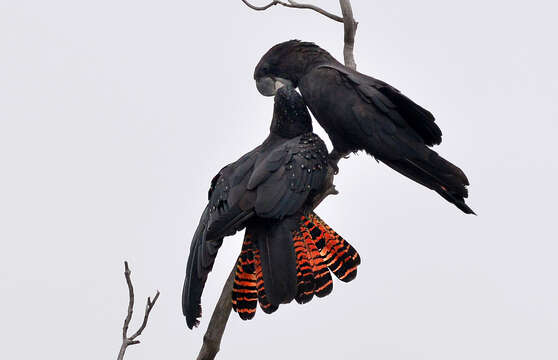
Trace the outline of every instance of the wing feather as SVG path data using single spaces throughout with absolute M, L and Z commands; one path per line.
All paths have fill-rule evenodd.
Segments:
M 334 64 L 324 64 L 319 67 L 334 69 L 342 75 L 346 83 L 352 87 L 365 102 L 374 106 L 377 110 L 388 118 L 399 127 L 409 127 L 417 134 L 426 145 L 431 146 L 440 144 L 442 140 L 442 133 L 439 127 L 435 123 L 435 118 L 431 113 L 414 102 L 395 88 L 384 82 L 342 66 Z

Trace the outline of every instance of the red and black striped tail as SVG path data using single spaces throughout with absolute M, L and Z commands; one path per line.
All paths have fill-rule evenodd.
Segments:
M 243 244 L 242 249 L 237 261 L 236 270 L 232 293 L 232 307 L 239 315 L 244 320 L 252 319 L 255 314 L 258 301 L 258 296 L 257 279 L 255 269 L 255 259 L 252 241 L 248 233 L 245 237 Z
M 293 234 L 293 241 L 296 258 L 297 268 L 297 294 L 295 299 L 300 305 L 308 302 L 313 298 L 315 286 L 313 267 L 311 263 L 305 239 L 303 234 L 305 229 L 297 231 Z
M 330 272 L 325 261 L 316 245 L 316 244 L 308 229 L 302 225 L 301 227 L 301 231 L 303 235 L 310 260 L 314 277 L 315 285 L 314 294 L 319 297 L 323 297 L 331 293 L 333 287 L 333 283 Z
M 296 256 L 297 288 L 296 301 L 301 304 L 309 302 L 314 296 L 323 297 L 331 293 L 333 288 L 333 283 L 330 270 L 341 280 L 347 282 L 355 278 L 357 273 L 357 267 L 360 263 L 360 258 L 356 250 L 313 212 L 307 216 L 302 217 L 299 227 L 293 234 L 293 244 Z M 255 314 L 258 301 L 262 310 L 269 314 L 275 312 L 279 306 L 271 304 L 266 294 L 260 253 L 250 236 L 246 233 L 240 256 L 237 261 L 236 270 L 232 293 L 232 307 L 240 316 L 244 320 L 252 319 Z
M 263 275 L 263 271 L 259 251 L 254 243 L 253 247 L 254 261 L 254 266 L 256 281 L 257 292 L 259 303 L 261 308 L 265 313 L 270 314 L 274 312 L 278 309 L 278 306 L 270 303 L 266 296 Z
M 302 221 L 314 241 L 319 252 L 328 268 L 341 280 L 345 282 L 349 282 L 355 278 L 357 274 L 357 267 L 361 262 L 360 257 L 356 250 L 344 239 L 326 224 L 319 216 L 312 212 L 307 217 L 303 217 Z
M 297 273 L 298 279 L 296 301 L 301 304 L 309 302 L 314 296 L 323 297 L 331 293 L 333 286 L 331 275 L 325 262 L 321 254 L 304 221 L 301 221 L 299 230 L 294 233 L 293 238 L 297 263 Z

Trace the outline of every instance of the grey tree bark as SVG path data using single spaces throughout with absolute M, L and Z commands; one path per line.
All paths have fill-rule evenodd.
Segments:
M 197 360 L 213 360 L 220 349 L 221 342 L 226 326 L 229 317 L 232 310 L 232 291 L 234 280 L 235 268 L 234 266 L 224 286 L 222 292 L 214 310 L 206 332 L 204 336 L 202 347 L 198 355 Z M 312 10 L 333 20 L 344 24 L 344 63 L 348 67 L 356 70 L 356 63 L 354 57 L 354 44 L 358 23 L 355 21 L 350 0 L 339 0 L 340 6 L 342 13 L 342 17 L 333 14 L 316 6 L 308 4 L 301 4 L 294 1 L 288 0 L 288 2 L 278 1 L 273 1 L 263 6 L 257 6 L 253 5 L 246 0 L 240 0 L 250 8 L 257 11 L 264 11 L 275 5 L 281 5 L 289 8 L 306 9 Z M 328 169 L 327 180 L 321 193 L 317 196 L 311 208 L 315 209 L 327 196 L 339 194 L 333 183 L 335 171 L 331 165 Z
M 354 57 L 354 45 L 357 27 L 358 25 L 354 18 L 351 4 L 349 0 L 340 0 L 340 5 L 342 12 L 343 16 L 344 30 L 344 62 L 346 66 L 355 70 L 356 70 L 356 63 Z

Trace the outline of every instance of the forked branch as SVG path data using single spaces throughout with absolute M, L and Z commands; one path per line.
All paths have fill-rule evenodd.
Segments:
M 275 0 L 263 6 L 256 6 L 252 4 L 246 0 L 242 0 L 247 6 L 254 10 L 258 11 L 262 11 L 266 10 L 271 7 L 277 5 L 281 5 L 285 7 L 291 8 L 304 9 L 309 9 L 319 13 L 335 21 L 343 23 L 343 17 L 333 14 L 321 8 L 314 5 L 308 4 L 303 4 L 290 0 L 287 2 Z
M 147 298 L 147 303 L 145 309 L 143 321 L 139 328 L 132 336 L 128 337 L 128 331 L 130 322 L 133 314 L 134 302 L 135 299 L 133 285 L 131 279 L 131 273 L 127 261 L 125 261 L 125 271 L 124 273 L 126 281 L 128 287 L 129 299 L 127 314 L 124 322 L 122 334 L 122 344 L 118 355 L 117 360 L 123 360 L 127 346 L 138 344 L 141 342 L 136 338 L 141 335 L 147 325 L 150 313 L 159 297 L 160 293 L 161 292 L 157 291 L 152 301 L 150 297 Z
M 304 4 L 289 0 L 287 2 L 276 0 L 272 1 L 266 5 L 262 6 L 255 6 L 246 0 L 242 0 L 242 2 L 252 9 L 258 11 L 264 11 L 276 5 L 281 5 L 285 7 L 301 9 L 309 9 L 317 12 L 333 20 L 344 24 L 344 48 L 343 52 L 345 65 L 352 69 L 356 69 L 356 63 L 354 57 L 354 44 L 358 23 L 354 18 L 350 0 L 339 0 L 340 7 L 342 12 L 342 16 L 335 15 L 317 6 L 309 4 Z

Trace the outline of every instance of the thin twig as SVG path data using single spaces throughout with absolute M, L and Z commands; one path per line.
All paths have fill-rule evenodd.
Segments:
M 128 328 L 133 314 L 134 300 L 134 291 L 133 286 L 131 280 L 131 272 L 128 265 L 127 261 L 125 261 L 125 279 L 128 287 L 129 295 L 129 302 L 128 306 L 127 315 L 124 322 L 123 329 L 123 333 L 122 337 L 124 341 L 127 337 Z
M 242 0 L 242 2 L 252 9 L 258 11 L 262 11 L 266 10 L 271 7 L 277 5 L 281 5 L 288 8 L 307 9 L 312 10 L 325 16 L 335 21 L 343 23 L 343 18 L 340 16 L 331 13 L 321 8 L 314 5 L 308 4 L 303 4 L 290 0 L 288 0 L 288 3 L 283 1 L 275 0 L 263 6 L 256 6 L 250 3 L 246 0 Z
M 232 270 L 224 286 L 220 297 L 216 305 L 204 337 L 203 345 L 196 360 L 213 360 L 220 349 L 220 345 L 228 319 L 232 310 L 232 291 L 234 280 L 236 265 Z M 289 4 L 279 1 L 273 1 L 265 6 L 259 7 L 253 5 L 245 0 L 241 0 L 249 7 L 258 11 L 262 11 L 267 9 L 272 6 L 279 4 L 287 7 L 311 9 L 316 11 L 336 21 L 344 23 L 344 57 L 345 65 L 353 69 L 357 69 L 353 53 L 355 35 L 358 23 L 354 20 L 350 0 L 340 0 L 341 9 L 344 17 L 338 17 L 312 5 L 299 4 L 293 1 L 289 0 Z M 339 194 L 333 182 L 336 171 L 332 166 L 329 166 L 325 184 L 321 193 L 316 196 L 311 207 L 313 211 L 327 196 Z M 340 156 L 336 157 L 333 165 L 337 165 L 340 159 L 347 154 L 335 154 Z
M 125 270 L 124 274 L 128 288 L 129 296 L 127 315 L 124 322 L 122 337 L 122 344 L 118 355 L 117 360 L 121 360 L 124 358 L 125 352 L 128 346 L 138 344 L 141 342 L 136 339 L 143 331 L 146 327 L 150 313 L 159 297 L 160 293 L 158 290 L 153 299 L 148 297 L 143 321 L 139 329 L 130 337 L 127 336 L 130 322 L 133 314 L 134 300 L 134 294 L 133 285 L 131 279 L 131 272 L 127 261 L 124 262 Z
M 150 297 L 147 298 L 147 302 L 144 315 L 143 321 L 140 327 L 140 328 L 128 339 L 134 341 L 143 331 L 146 328 L 148 320 L 150 313 L 154 306 L 160 294 L 160 293 L 158 290 L 154 297 L 152 302 Z
M 242 0 L 247 6 L 254 10 L 259 11 L 263 11 L 268 9 L 269 7 L 274 6 L 281 3 L 280 1 L 273 1 L 268 4 L 264 6 L 257 6 L 253 5 L 247 1 L 246 0 Z

